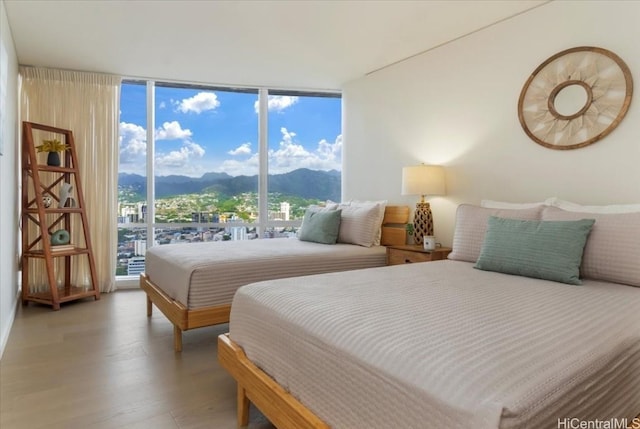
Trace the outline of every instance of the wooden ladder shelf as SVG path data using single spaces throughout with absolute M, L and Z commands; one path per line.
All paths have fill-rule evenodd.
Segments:
M 89 297 L 100 298 L 96 280 L 96 273 L 81 182 L 79 174 L 76 150 L 72 131 L 23 121 L 22 147 L 22 303 L 34 302 L 51 305 L 54 310 L 59 310 L 61 303 Z M 41 142 L 35 137 L 59 140 L 67 146 L 59 165 L 47 165 L 46 157 L 42 155 L 38 161 L 35 141 Z M 46 284 L 34 284 L 30 276 L 38 271 L 38 266 L 43 267 L 46 273 Z M 74 280 L 81 275 L 76 272 L 81 259 L 85 257 L 88 270 L 88 278 L 84 280 Z M 72 186 L 71 198 L 64 198 L 65 190 Z M 52 234 L 56 235 L 57 241 L 63 243 L 52 243 Z M 71 238 L 69 243 L 64 243 L 67 235 Z M 73 227 L 79 229 L 74 235 Z

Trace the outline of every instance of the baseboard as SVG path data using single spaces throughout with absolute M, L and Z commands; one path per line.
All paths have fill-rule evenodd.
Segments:
M 140 280 L 139 276 L 130 276 L 124 277 L 124 276 L 116 279 L 116 286 L 115 290 L 138 289 L 140 288 Z
M 20 290 L 18 290 L 18 294 L 16 296 L 14 305 L 12 311 L 9 316 L 7 321 L 3 321 L 0 325 L 2 328 L 2 332 L 0 332 L 0 359 L 2 359 L 3 354 L 10 335 L 11 329 L 15 320 L 17 312 L 18 305 L 20 305 Z

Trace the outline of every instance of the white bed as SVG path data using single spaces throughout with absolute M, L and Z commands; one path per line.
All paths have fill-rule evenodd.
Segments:
M 145 273 L 141 274 L 140 285 L 147 294 L 147 315 L 151 316 L 154 303 L 174 325 L 174 349 L 179 352 L 182 347 L 182 331 L 227 322 L 233 295 L 239 287 L 257 281 L 382 266 L 386 264 L 386 248 L 378 244 L 392 244 L 405 243 L 405 225 L 408 219 L 409 209 L 405 206 L 387 206 L 365 203 L 353 207 L 351 212 L 341 208 L 342 220 L 338 243 L 329 245 L 292 238 L 166 245 L 153 247 L 147 251 Z M 376 239 L 377 230 L 382 237 Z M 371 215 L 377 212 L 375 220 Z
M 572 213 L 549 207 L 508 211 L 462 207 L 458 213 L 452 260 L 354 271 L 257 283 L 240 288 L 233 301 L 229 335 L 219 337 L 219 360 L 238 381 L 238 423 L 246 423 L 249 400 L 255 403 L 279 428 L 323 427 L 344 428 L 557 428 L 559 420 L 575 418 L 583 421 L 632 419 L 640 414 L 640 287 L 640 214 L 596 214 Z M 588 274 L 580 286 L 474 268 L 487 230 L 485 219 L 495 214 L 509 218 L 563 220 L 596 219 L 585 247 L 581 272 Z M 623 251 L 610 258 L 612 240 Z
M 386 261 L 386 252 L 383 246 L 366 247 L 347 244 L 328 245 L 285 238 L 279 239 L 184 244 L 158 246 L 146 253 L 146 272 L 151 280 L 171 298 L 185 304 L 190 309 L 227 304 L 231 302 L 234 294 L 240 286 L 258 281 L 364 268 L 384 266 Z

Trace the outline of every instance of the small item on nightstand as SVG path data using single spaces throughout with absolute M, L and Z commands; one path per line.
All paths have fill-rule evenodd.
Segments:
M 435 250 L 436 246 L 435 236 L 424 236 L 423 239 L 423 245 L 425 250 Z

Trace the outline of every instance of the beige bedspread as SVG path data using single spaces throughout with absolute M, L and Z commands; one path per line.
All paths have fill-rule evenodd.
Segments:
M 333 428 L 558 428 L 558 419 L 577 418 L 585 420 L 621 418 L 633 419 L 640 411 L 640 288 L 588 280 L 577 286 L 476 270 L 467 262 L 442 261 L 264 282 L 240 288 L 233 301 L 230 325 L 230 338 L 244 348 L 248 357 Z
M 382 266 L 386 264 L 386 252 L 384 247 L 376 246 L 369 248 L 348 244 L 329 245 L 284 238 L 256 240 L 179 244 L 155 246 L 146 252 L 146 261 L 145 272 L 153 283 L 159 287 L 169 296 L 191 309 L 202 307 L 230 304 L 237 287 L 258 281 L 338 271 Z

